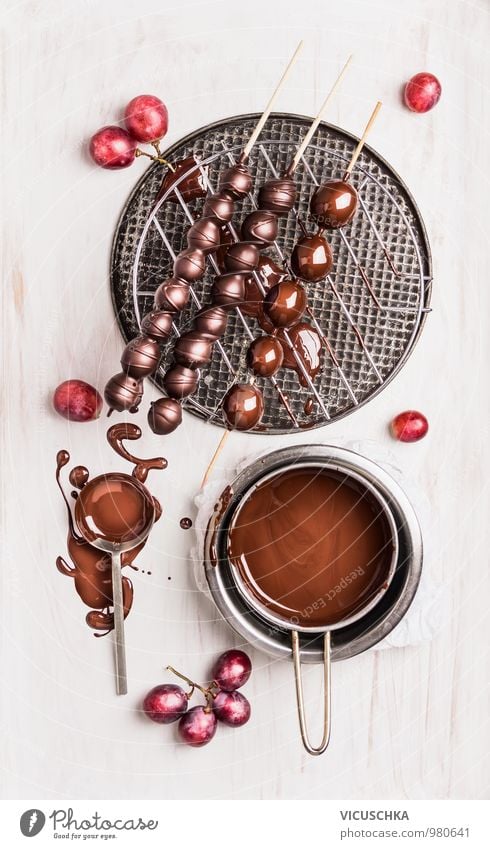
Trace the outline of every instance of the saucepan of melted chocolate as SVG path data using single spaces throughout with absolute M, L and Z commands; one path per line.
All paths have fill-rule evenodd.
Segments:
M 318 755 L 326 750 L 330 736 L 330 666 L 331 632 L 351 625 L 373 610 L 391 584 L 398 561 L 398 529 L 388 502 L 376 486 L 362 472 L 327 461 L 302 460 L 259 475 L 235 500 L 222 522 L 223 543 L 220 551 L 225 557 L 233 582 L 247 609 L 275 629 L 290 632 L 300 727 L 303 743 L 309 754 Z M 318 636 L 324 634 L 323 648 L 325 695 L 325 717 L 323 738 L 319 746 L 312 746 L 307 732 L 302 689 L 300 635 Z

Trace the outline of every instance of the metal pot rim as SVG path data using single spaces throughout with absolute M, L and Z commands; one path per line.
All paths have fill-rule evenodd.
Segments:
M 305 460 L 298 463 L 290 463 L 265 474 L 242 493 L 240 501 L 236 506 L 230 518 L 230 524 L 254 489 L 268 480 L 293 468 L 318 468 L 337 472 L 355 480 L 364 487 L 377 502 L 389 527 L 393 546 L 393 550 L 386 578 L 381 588 L 355 613 L 336 623 L 322 626 L 302 626 L 276 615 L 255 599 L 246 586 L 237 567 L 228 560 L 228 564 L 233 576 L 238 590 L 246 602 L 251 608 L 274 626 L 303 634 L 323 633 L 345 627 L 358 621 L 373 609 L 390 586 L 395 571 L 399 553 L 398 534 L 396 524 L 390 508 L 386 500 L 373 484 L 357 472 L 352 470 L 347 472 L 335 461 Z
M 421 575 L 423 556 L 421 531 L 413 506 L 398 482 L 382 467 L 368 458 L 350 449 L 332 445 L 306 444 L 277 449 L 255 460 L 237 475 L 231 485 L 232 493 L 239 493 L 268 472 L 296 460 L 331 459 L 341 463 L 342 467 L 364 471 L 386 499 L 394 515 L 398 530 L 400 551 L 396 569 L 397 591 L 389 605 L 372 621 L 367 616 L 365 626 L 351 636 L 338 631 L 333 634 L 332 654 L 334 660 L 346 659 L 369 649 L 389 634 L 401 620 L 412 603 Z M 214 564 L 212 552 L 213 535 L 207 532 L 204 547 L 204 567 L 210 593 L 222 616 L 239 635 L 272 656 L 290 659 L 292 655 L 290 643 L 283 631 L 271 629 L 262 618 L 251 613 L 229 585 L 221 566 Z M 305 662 L 322 662 L 323 653 L 320 634 L 312 634 L 302 640 L 302 657 Z M 217 521 L 217 534 L 229 508 L 233 509 L 234 496 Z M 215 509 L 209 522 L 218 515 Z

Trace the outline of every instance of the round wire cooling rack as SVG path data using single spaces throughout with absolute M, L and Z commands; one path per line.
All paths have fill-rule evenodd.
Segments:
M 417 341 L 430 308 L 432 269 L 427 234 L 415 201 L 396 173 L 377 153 L 365 146 L 351 178 L 359 194 L 359 208 L 352 222 L 346 228 L 326 233 L 334 254 L 334 267 L 327 279 L 307 286 L 309 313 L 305 319 L 318 331 L 322 340 L 322 367 L 313 381 L 305 372 L 282 368 L 273 380 L 257 379 L 264 393 L 265 411 L 258 432 L 279 433 L 322 426 L 345 416 L 378 394 L 402 367 Z M 111 283 L 114 308 L 126 342 L 138 333 L 141 319 L 153 306 L 154 293 L 164 279 L 172 275 L 173 258 L 186 246 L 186 234 L 191 222 L 201 215 L 203 199 L 185 202 L 177 187 L 194 170 L 199 171 L 210 193 L 217 188 L 221 169 L 236 161 L 259 116 L 254 114 L 227 119 L 196 131 L 162 153 L 172 163 L 193 155 L 199 163 L 181 176 L 171 203 L 167 193 L 157 199 L 166 168 L 159 164 L 152 165 L 138 182 L 122 213 L 114 238 L 111 265 Z M 298 190 L 296 209 L 281 222 L 277 241 L 264 252 L 277 262 L 285 265 L 301 232 L 299 221 L 314 230 L 308 214 L 310 196 L 318 184 L 330 179 L 341 179 L 358 139 L 329 124 L 321 123 L 294 175 Z M 230 316 L 226 333 L 214 347 L 212 361 L 202 371 L 197 392 L 184 403 L 188 411 L 222 427 L 221 402 L 232 383 L 248 379 L 246 352 L 251 340 L 263 332 L 255 321 L 236 307 Z M 301 116 L 273 113 L 247 162 L 254 180 L 254 191 L 237 206 L 237 214 L 230 227 L 230 240 L 236 239 L 241 219 L 256 206 L 255 193 L 263 182 L 283 173 L 310 124 L 310 119 Z M 175 337 L 188 329 L 197 310 L 210 303 L 210 291 L 215 275 L 220 273 L 215 256 L 209 256 L 205 277 L 191 289 L 190 305 L 174 321 Z M 161 364 L 153 379 L 159 388 L 172 358 L 173 339 L 163 350 Z

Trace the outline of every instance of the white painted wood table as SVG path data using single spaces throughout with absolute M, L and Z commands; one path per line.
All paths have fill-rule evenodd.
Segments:
M 158 0 L 65 3 L 3 0 L 0 7 L 2 26 L 2 342 L 2 656 L 0 665 L 3 734 L 2 795 L 7 798 L 482 798 L 488 793 L 489 712 L 488 611 L 490 580 L 488 557 L 488 256 L 489 8 L 486 0 L 414 0 L 409 4 L 384 0 L 250 2 L 239 12 L 238 3 Z M 199 126 L 228 115 L 260 110 L 300 35 L 307 48 L 277 108 L 312 114 L 348 52 L 355 52 L 355 64 L 327 118 L 356 133 L 377 97 L 384 109 L 372 135 L 372 146 L 391 162 L 414 193 L 426 223 L 434 255 L 434 309 L 415 352 L 397 379 L 374 401 L 344 421 L 314 433 L 319 441 L 366 438 L 389 444 L 386 425 L 393 414 L 408 407 L 420 408 L 430 417 L 431 434 L 417 446 L 394 445 L 399 465 L 415 476 L 431 502 L 430 536 L 436 554 L 427 565 L 435 580 L 448 585 L 451 618 L 430 644 L 361 656 L 334 668 L 334 734 L 328 754 L 315 760 L 305 754 L 299 743 L 291 666 L 254 652 L 255 671 L 247 689 L 254 717 L 244 730 L 221 730 L 211 745 L 198 752 L 176 744 L 173 728 L 159 728 L 135 714 L 135 707 L 147 689 L 163 679 L 166 663 L 203 678 L 214 655 L 239 641 L 195 588 L 189 557 L 191 533 L 180 530 L 179 517 L 193 514 L 192 498 L 221 433 L 188 415 L 182 427 L 164 441 L 169 470 L 152 480 L 166 511 L 138 562 L 153 575 L 136 574 L 135 606 L 127 624 L 130 695 L 115 697 L 110 640 L 94 640 L 71 582 L 56 572 L 55 557 L 65 553 L 65 512 L 54 482 L 55 452 L 63 446 L 95 472 L 121 466 L 105 442 L 106 421 L 72 426 L 51 412 L 51 390 L 67 377 L 80 377 L 102 387 L 120 359 L 121 343 L 109 294 L 108 261 L 111 238 L 120 209 L 145 163 L 141 159 L 127 171 L 112 173 L 95 169 L 84 155 L 84 141 L 98 126 L 115 121 L 126 101 L 141 91 L 162 95 L 170 109 L 169 143 Z M 442 79 L 443 97 L 437 109 L 423 117 L 410 114 L 400 103 L 401 83 L 418 70 L 431 70 Z M 274 438 L 233 435 L 219 462 L 224 469 L 245 453 L 277 446 Z M 306 669 L 309 711 L 319 707 L 319 668 Z M 161 441 L 147 433 L 142 450 L 160 453 Z M 290 442 L 312 440 L 308 433 Z

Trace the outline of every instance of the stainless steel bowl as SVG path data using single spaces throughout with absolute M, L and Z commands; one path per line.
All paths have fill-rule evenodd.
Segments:
M 210 518 L 204 544 L 204 566 L 209 587 L 216 605 L 227 622 L 245 639 L 274 656 L 292 658 L 295 664 L 298 705 L 303 743 L 310 754 L 320 754 L 328 746 L 329 730 L 330 683 L 329 661 L 343 659 L 359 654 L 383 639 L 401 620 L 414 598 L 422 569 L 422 540 L 420 528 L 412 505 L 399 485 L 385 470 L 367 458 L 352 451 L 332 446 L 306 445 L 282 449 L 265 456 L 243 470 L 223 494 Z M 272 621 L 270 616 L 251 603 L 237 583 L 236 576 L 227 556 L 228 527 L 234 515 L 254 486 L 270 476 L 294 465 L 330 468 L 351 476 L 376 495 L 378 502 L 387 512 L 387 520 L 396 537 L 397 558 L 392 565 L 390 585 L 361 616 L 332 631 L 326 629 L 305 633 L 294 631 L 291 641 L 291 627 Z M 309 743 L 306 732 L 299 670 L 300 662 L 324 662 L 325 704 L 325 731 L 321 746 L 315 748 Z

